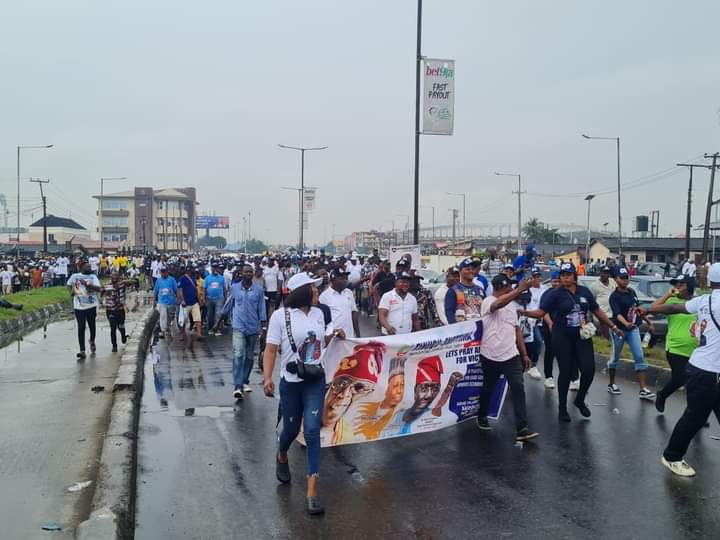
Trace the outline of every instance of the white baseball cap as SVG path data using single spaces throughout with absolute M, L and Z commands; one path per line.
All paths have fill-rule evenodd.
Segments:
M 708 274 L 708 280 L 712 283 L 720 283 L 720 263 L 713 263 L 710 267 Z
M 288 290 L 291 291 L 308 284 L 312 284 L 318 286 L 322 283 L 323 279 L 322 277 L 318 277 L 312 276 L 306 272 L 301 272 L 293 276 L 288 280 L 287 285 Z

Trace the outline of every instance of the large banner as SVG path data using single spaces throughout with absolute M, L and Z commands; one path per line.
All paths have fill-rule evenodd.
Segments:
M 482 366 L 479 362 L 479 347 L 482 334 L 482 321 L 464 322 L 409 334 L 361 339 L 333 340 L 324 356 L 327 384 L 322 418 L 321 441 L 323 447 L 380 440 L 433 431 L 473 418 L 477 415 L 479 395 L 483 380 Z M 501 378 L 492 395 L 488 416 L 495 419 L 499 416 L 506 393 L 506 380 Z
M 421 268 L 421 249 L 420 245 L 410 245 L 406 246 L 394 246 L 389 248 L 389 257 L 388 257 L 391 267 L 391 269 L 394 273 L 397 262 L 402 258 L 409 260 L 410 268 L 417 270 Z
M 423 90 L 424 94 L 423 105 L 423 134 L 452 135 L 454 126 L 454 92 L 455 71 L 454 60 L 446 60 L 425 58 L 424 63 L 424 81 Z

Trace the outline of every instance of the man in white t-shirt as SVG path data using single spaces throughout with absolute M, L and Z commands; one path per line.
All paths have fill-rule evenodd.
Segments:
M 482 302 L 480 307 L 483 326 L 483 337 L 480 347 L 480 359 L 483 371 L 483 383 L 478 402 L 479 407 L 476 422 L 479 429 L 483 431 L 491 431 L 487 416 L 491 397 L 501 376 L 504 375 L 507 380 L 513 402 L 516 426 L 516 441 L 524 441 L 537 437 L 539 434 L 528 429 L 523 373 L 531 364 L 519 326 L 516 299 L 529 288 L 530 282 L 525 280 L 520 282 L 514 290 L 510 279 L 500 273 L 492 279 L 493 294 Z
M 267 265 L 263 270 L 263 275 L 265 294 L 268 301 L 268 307 L 267 312 L 269 317 L 271 317 L 272 311 L 279 306 L 278 296 L 279 268 L 273 259 L 269 259 Z
M 16 273 L 12 271 L 10 265 L 7 265 L 4 270 L 0 274 L 0 279 L 2 286 L 2 291 L 4 295 L 12 294 L 12 280 Z
M 67 282 L 73 299 L 73 305 L 78 327 L 78 340 L 80 349 L 76 357 L 81 360 L 86 358 L 85 349 L 85 330 L 87 325 L 89 331 L 89 340 L 91 352 L 95 354 L 96 348 L 95 344 L 97 308 L 99 304 L 99 296 L 101 285 L 97 276 L 91 272 L 90 265 L 88 261 L 78 261 L 81 271 L 72 275 Z
M 689 259 L 684 262 L 681 271 L 682 274 L 694 278 L 696 277 L 697 269 L 696 265 L 694 261 Z
M 97 256 L 93 255 L 88 259 L 91 269 L 91 271 L 97 275 L 99 270 L 99 259 Z
M 359 328 L 358 310 L 351 290 L 347 288 L 348 278 L 348 274 L 339 268 L 334 270 L 330 274 L 330 286 L 320 294 L 319 299 L 320 303 L 328 306 L 331 312 L 333 328 L 342 329 L 348 338 L 360 337 Z
M 396 277 L 395 284 L 395 288 L 384 294 L 379 303 L 378 315 L 383 335 L 390 335 L 410 333 L 421 329 L 419 319 L 417 302 L 414 296 L 409 293 L 410 279 L 410 275 L 405 272 Z
M 687 408 L 677 423 L 661 459 L 662 463 L 675 474 L 682 476 L 695 476 L 696 472 L 683 458 L 692 439 L 705 424 L 710 413 L 720 409 L 720 263 L 713 263 L 709 269 L 708 276 L 712 293 L 693 298 L 685 303 L 654 305 L 647 310 L 638 309 L 638 314 L 655 313 L 670 315 L 686 313 L 697 315 L 697 323 L 692 327 L 699 344 L 690 357 L 687 367 L 686 391 L 687 397 Z

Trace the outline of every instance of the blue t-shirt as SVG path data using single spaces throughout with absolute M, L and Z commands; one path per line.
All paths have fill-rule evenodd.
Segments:
M 164 305 L 173 305 L 176 303 L 177 283 L 174 277 L 169 276 L 166 278 L 159 277 L 156 281 L 154 290 L 157 295 L 159 304 Z
M 205 287 L 208 300 L 222 300 L 224 297 L 225 280 L 223 275 L 212 275 L 207 276 L 205 280 Z
M 197 303 L 198 301 L 196 285 L 196 281 L 192 278 L 191 278 L 186 275 L 182 275 L 179 281 L 179 287 L 182 289 L 184 302 L 187 306 L 191 306 Z
M 445 313 L 449 324 L 456 323 L 456 314 L 458 303 L 458 296 L 462 294 L 464 305 L 465 315 L 467 320 L 480 318 L 480 306 L 485 295 L 481 287 L 477 285 L 473 284 L 469 286 L 459 282 L 447 291 L 444 303 Z

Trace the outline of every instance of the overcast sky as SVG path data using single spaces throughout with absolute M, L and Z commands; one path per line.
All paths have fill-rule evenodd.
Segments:
M 306 155 L 306 184 L 318 186 L 317 211 L 311 216 L 306 241 L 321 242 L 350 231 L 399 225 L 412 210 L 412 170 L 416 2 L 412 0 L 309 0 L 127 2 L 49 1 L 5 3 L 0 21 L 0 106 L 0 190 L 10 199 L 11 227 L 15 219 L 16 145 L 55 144 L 54 150 L 23 150 L 21 175 L 50 178 L 49 209 L 93 227 L 100 176 L 127 176 L 129 181 L 105 186 L 108 192 L 136 186 L 196 186 L 202 212 L 212 211 L 238 221 L 251 210 L 254 236 L 275 242 L 297 239 L 297 195 L 279 187 L 299 185 L 299 155 L 276 145 L 328 145 L 330 149 Z M 679 2 L 671 0 L 545 1 L 425 0 L 423 55 L 456 59 L 456 115 L 454 136 L 423 136 L 421 144 L 421 205 L 435 205 L 437 224 L 450 222 L 449 208 L 459 202 L 445 191 L 468 193 L 468 223 L 516 223 L 518 214 L 513 179 L 493 176 L 495 170 L 523 174 L 524 221 L 533 216 L 547 222 L 584 224 L 586 207 L 581 194 L 612 188 L 616 181 L 614 142 L 582 140 L 581 133 L 621 138 L 622 180 L 628 183 L 720 149 L 720 43 L 717 37 L 720 3 L 714 0 Z M 631 217 L 659 209 L 661 234 L 683 232 L 688 172 L 681 170 L 623 193 L 624 232 L 631 232 Z M 616 229 L 616 194 L 610 193 L 593 201 L 591 224 Z M 22 181 L 22 224 L 38 216 L 37 187 Z M 697 171 L 693 223 L 700 224 L 709 182 L 707 171 Z M 540 197 L 540 194 L 579 193 L 579 198 Z M 421 209 L 421 221 L 429 226 L 431 210 Z

